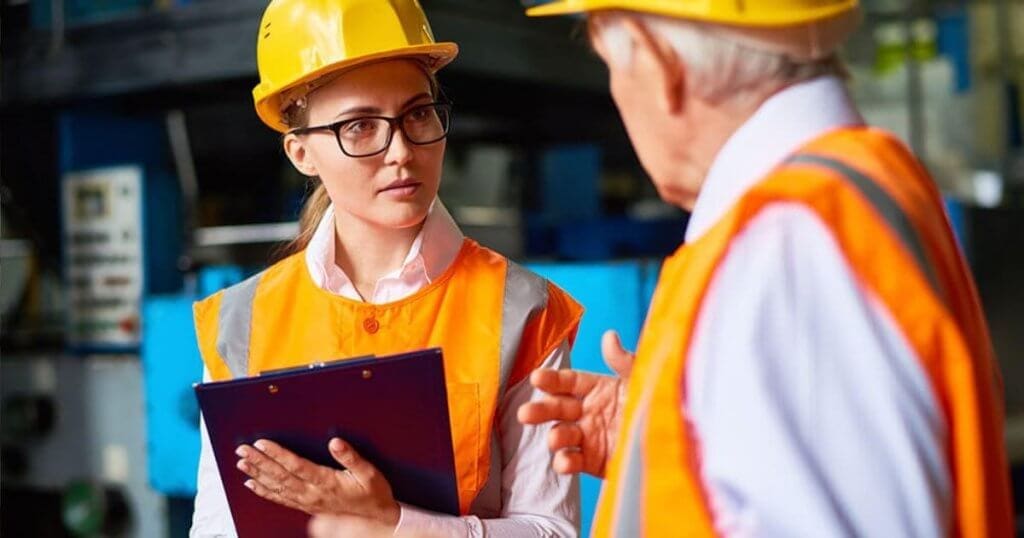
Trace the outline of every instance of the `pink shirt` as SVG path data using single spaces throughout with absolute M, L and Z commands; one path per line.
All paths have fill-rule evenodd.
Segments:
M 475 514 L 461 517 L 434 513 L 404 504 L 395 536 L 522 537 L 577 536 L 579 531 L 580 503 L 576 478 L 559 475 L 551 470 L 546 438 L 551 426 L 522 426 L 516 418 L 516 411 L 522 403 L 543 397 L 526 380 L 506 390 L 497 410 L 498 456 L 492 462 L 501 466 L 500 481 L 489 482 L 478 497 Z M 437 200 L 401 266 L 378 279 L 369 301 L 373 303 L 394 302 L 417 292 L 446 270 L 460 250 L 464 237 L 445 207 Z M 197 494 L 191 537 L 236 536 L 206 430 L 203 423 Z M 334 211 L 332 206 L 325 213 L 306 250 L 306 261 L 313 281 L 326 291 L 355 300 L 361 299 L 349 277 L 334 263 L 335 245 Z M 543 361 L 542 368 L 569 368 L 569 345 L 564 344 Z

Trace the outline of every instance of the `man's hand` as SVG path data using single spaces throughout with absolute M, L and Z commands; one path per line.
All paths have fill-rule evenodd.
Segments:
M 311 514 L 331 514 L 344 516 L 349 521 L 362 526 L 394 529 L 398 524 L 401 512 L 387 481 L 372 464 L 360 457 L 352 447 L 337 437 L 328 443 L 329 452 L 346 470 L 340 470 L 319 465 L 300 457 L 271 441 L 263 439 L 256 441 L 253 446 L 241 445 L 235 453 L 240 457 L 236 467 L 250 477 L 244 484 L 259 496 L 282 505 Z
M 602 338 L 602 354 L 605 361 L 618 376 L 609 376 L 573 370 L 538 369 L 530 377 L 532 385 L 548 394 L 541 400 L 524 404 L 518 409 L 518 418 L 522 424 L 538 424 L 556 421 L 548 436 L 549 448 L 554 454 L 552 466 L 558 473 L 569 474 L 584 472 L 599 477 L 604 477 L 607 463 L 614 449 L 620 425 L 626 384 L 633 362 L 633 355 L 623 348 L 615 331 L 607 331 Z

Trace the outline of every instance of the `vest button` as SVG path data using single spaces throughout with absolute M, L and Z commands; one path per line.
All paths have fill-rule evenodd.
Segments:
M 364 329 L 369 333 L 372 334 L 376 333 L 379 329 L 380 325 L 376 319 L 371 317 L 364 319 L 363 324 Z

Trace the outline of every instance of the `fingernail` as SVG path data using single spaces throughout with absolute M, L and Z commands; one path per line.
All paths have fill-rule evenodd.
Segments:
M 240 447 L 236 448 L 235 454 L 238 456 L 243 458 L 246 457 L 246 451 L 244 446 L 238 446 Z
M 259 440 L 254 443 L 254 446 L 258 449 L 262 451 L 266 449 L 266 444 L 263 440 Z
M 252 480 L 248 480 L 244 482 L 244 486 L 251 490 L 254 490 L 254 484 Z

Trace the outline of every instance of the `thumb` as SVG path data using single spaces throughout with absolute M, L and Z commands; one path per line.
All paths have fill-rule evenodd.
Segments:
M 623 348 L 620 338 L 617 332 L 613 330 L 608 330 L 603 334 L 601 343 L 602 355 L 607 365 L 620 377 L 625 378 L 629 377 L 633 363 L 634 355 Z
M 375 467 L 366 460 L 362 458 L 350 444 L 336 437 L 329 441 L 328 449 L 334 459 L 350 472 L 352 477 L 364 487 L 368 486 L 375 471 Z

